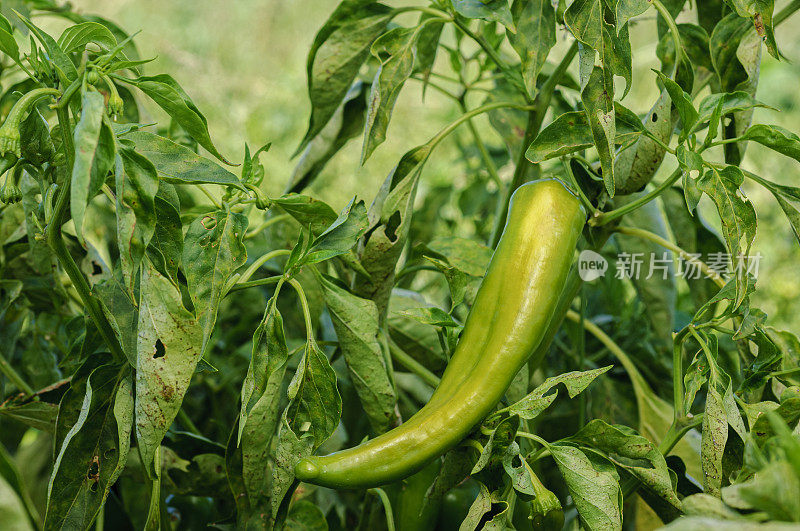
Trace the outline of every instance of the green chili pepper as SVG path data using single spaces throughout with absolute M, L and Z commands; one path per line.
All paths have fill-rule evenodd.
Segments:
M 15 103 L 2 126 L 0 126 L 0 156 L 5 155 L 7 153 L 12 153 L 18 157 L 21 157 L 21 150 L 20 127 L 22 121 L 35 103 L 40 99 L 47 96 L 54 96 L 61 93 L 56 89 L 50 88 L 39 88 L 30 91 L 24 95 Z
M 554 312 L 572 262 L 577 241 L 585 221 L 585 214 L 578 200 L 557 180 L 542 180 L 523 185 L 514 193 L 505 229 L 475 300 L 456 350 L 431 401 L 401 426 L 353 448 L 322 457 L 300 459 L 294 470 L 298 479 L 332 488 L 366 488 L 393 482 L 413 474 L 462 440 L 500 401 L 513 378 L 540 342 Z

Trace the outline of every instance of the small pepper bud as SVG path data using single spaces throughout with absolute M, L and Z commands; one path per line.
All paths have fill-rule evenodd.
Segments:
M 99 73 L 96 69 L 92 69 L 87 73 L 86 82 L 92 85 L 96 85 L 100 82 L 101 78 L 101 77 Z
M 255 185 L 251 183 L 245 182 L 244 185 L 252 192 L 255 197 L 255 205 L 257 209 L 264 210 L 268 210 L 271 205 L 271 200 L 263 194 L 263 192 Z
M 564 524 L 564 516 L 562 506 L 557 496 L 551 491 L 547 489 L 535 475 L 532 475 L 535 497 L 531 502 L 531 517 L 534 528 L 538 529 L 555 530 L 561 530 Z
M 109 112 L 113 115 L 121 115 L 124 110 L 124 102 L 121 97 L 117 94 L 111 94 L 108 101 L 108 106 Z
M 7 204 L 11 204 L 18 203 L 22 198 L 22 193 L 18 186 L 9 179 L 8 178 L 2 188 L 0 188 L 0 202 Z

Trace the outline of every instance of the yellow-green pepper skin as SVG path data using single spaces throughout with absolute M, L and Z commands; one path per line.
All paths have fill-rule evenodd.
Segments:
M 515 192 L 510 205 L 506 226 L 479 290 L 456 349 L 437 389 L 428 404 L 402 425 L 358 446 L 323 457 L 314 456 L 300 460 L 295 468 L 295 476 L 302 481 L 339 489 L 367 488 L 390 483 L 408 477 L 463 440 L 478 423 L 487 416 L 501 399 L 513 378 L 540 342 L 553 314 L 568 273 L 585 220 L 585 214 L 579 202 L 559 181 L 550 179 L 526 183 Z

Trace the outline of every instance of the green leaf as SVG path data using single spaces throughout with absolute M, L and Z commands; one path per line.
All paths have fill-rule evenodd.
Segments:
M 67 54 L 60 47 L 53 37 L 43 31 L 35 25 L 27 18 L 15 10 L 14 12 L 17 16 L 30 30 L 35 35 L 46 51 L 49 59 L 55 67 L 59 77 L 64 85 L 68 86 L 79 76 L 76 68 Z
M 117 266 L 107 278 L 103 278 L 93 286 L 92 293 L 97 296 L 101 303 L 103 311 L 107 318 L 115 334 L 130 365 L 135 368 L 137 357 L 137 324 L 139 319 L 138 308 L 134 298 L 130 293 L 123 275 L 121 266 Z
M 663 455 L 657 450 L 651 442 L 626 426 L 611 425 L 599 419 L 594 419 L 568 439 L 582 446 L 595 448 L 604 453 L 609 460 L 630 473 L 642 482 L 643 486 L 671 505 L 677 517 L 680 513 L 681 503 L 672 485 L 669 470 Z
M 393 287 L 397 262 L 405 246 L 410 226 L 418 180 L 431 149 L 430 145 L 424 144 L 406 152 L 384 182 L 370 209 L 370 219 L 377 219 L 368 232 L 361 256 L 361 262 L 371 278 L 360 284 L 355 291 L 356 295 L 376 301 L 382 321 L 385 316 L 391 291 Z
M 455 236 L 442 236 L 434 239 L 427 243 L 423 252 L 427 256 L 435 256 L 443 258 L 452 266 L 474 277 L 483 277 L 491 259 L 492 249 L 472 239 L 462 238 Z
M 380 64 L 371 87 L 365 127 L 361 163 L 365 163 L 377 146 L 384 142 L 394 106 L 404 84 L 413 72 L 416 41 L 423 26 L 412 28 L 394 28 L 382 35 L 372 44 L 371 51 L 372 55 L 379 60 Z
M 575 0 L 567 9 L 564 13 L 564 21 L 566 25 L 575 38 L 592 49 L 598 51 L 602 50 L 603 10 L 603 4 L 602 0 Z
M 693 129 L 699 118 L 699 112 L 694 108 L 691 95 L 687 94 L 676 82 L 669 78 L 661 72 L 655 71 L 660 81 L 664 84 L 665 88 L 677 110 L 682 123 L 682 130 L 681 139 L 685 139 Z
M 797 240 L 800 244 L 800 188 L 779 185 L 770 181 L 763 179 L 759 179 L 760 184 L 764 186 L 771 192 L 778 202 L 788 219 Z
M 480 455 L 478 460 L 471 470 L 470 475 L 474 475 L 488 467 L 493 467 L 499 465 L 508 448 L 513 444 L 520 425 L 520 418 L 516 416 L 511 416 L 500 422 L 495 429 L 493 429 Z
M 286 193 L 299 193 L 313 183 L 325 166 L 347 143 L 351 139 L 362 134 L 366 118 L 367 98 L 371 85 L 357 80 L 349 89 L 341 104 L 335 111 L 328 122 L 306 146 L 294 170 L 289 184 L 286 189 Z
M 490 530 L 496 530 L 503 529 L 507 522 L 508 516 L 508 502 L 503 499 L 500 492 L 489 493 L 487 487 L 481 483 L 480 486 L 480 492 L 470 507 L 466 516 L 459 527 L 459 531 L 473 531 L 480 528 Z M 486 515 L 491 512 L 491 520 L 486 521 Z
M 498 22 L 513 32 L 516 31 L 514 19 L 508 5 L 508 0 L 451 0 L 454 10 L 460 15 L 470 19 L 480 19 L 489 22 Z
M 19 48 L 15 38 L 14 37 L 12 32 L 5 28 L 0 28 L 0 51 L 9 56 L 16 64 L 20 65 Z
M 157 272 L 146 259 L 143 264 L 141 276 L 136 369 L 136 435 L 143 464 L 150 478 L 156 477 L 155 459 L 162 439 L 178 413 L 196 366 L 202 354 L 203 330 L 194 315 L 184 308 L 180 292 L 168 279 Z
M 719 113 L 722 116 L 735 112 L 747 110 L 757 107 L 768 108 L 773 108 L 757 100 L 747 92 L 743 91 L 737 91 L 726 93 L 714 93 L 705 97 L 701 102 L 698 109 L 699 114 L 698 123 L 698 128 L 703 123 L 712 119 L 718 105 L 721 105 Z M 713 128 L 710 123 L 709 128 Z
M 524 419 L 533 419 L 553 403 L 558 395 L 558 391 L 546 394 L 552 389 L 562 383 L 567 390 L 569 397 L 573 398 L 583 391 L 597 378 L 612 368 L 612 366 L 586 371 L 575 371 L 548 378 L 524 398 L 509 407 L 509 414 L 518 415 Z
M 124 469 L 127 459 L 133 422 L 133 383 L 130 375 L 124 376 L 118 365 L 102 365 L 93 370 L 85 379 L 72 380 L 71 389 L 74 400 L 64 400 L 61 407 L 75 407 L 77 415 L 58 449 L 48 489 L 48 502 L 45 520 L 45 529 L 71 527 L 81 529 L 89 528 L 102 506 L 111 488 Z
M 178 282 L 178 270 L 181 259 L 183 247 L 183 227 L 180 216 L 180 201 L 174 186 L 160 179 L 159 189 L 155 197 L 154 204 L 156 215 L 156 221 L 155 230 L 147 250 L 148 255 L 155 268 L 163 275 L 171 279 L 176 286 Z
M 753 205 L 740 190 L 744 177 L 741 170 L 734 166 L 727 166 L 721 170 L 715 168 L 709 169 L 697 183 L 699 189 L 708 195 L 716 205 L 722 224 L 723 233 L 730 252 L 734 259 L 742 252 L 749 250 L 755 236 L 756 228 L 756 215 Z
M 491 125 L 503 139 L 510 157 L 516 157 L 522 147 L 528 120 L 528 113 L 519 109 L 508 107 L 503 107 L 487 112 Z M 504 76 L 496 80 L 493 89 L 488 93 L 484 103 L 503 102 L 512 102 L 522 105 L 526 104 L 524 96 L 517 87 L 511 84 Z
M 432 73 L 440 43 L 442 32 L 444 28 L 444 23 L 441 19 L 434 22 L 426 22 L 424 26 L 420 31 L 417 39 L 415 64 L 414 68 L 415 72 L 420 73 L 424 81 L 423 88 L 423 98 L 428 85 L 429 78 Z M 419 20 L 420 25 L 434 15 L 426 13 L 422 13 Z
M 666 152 L 662 146 L 647 135 L 640 135 L 632 145 L 617 155 L 615 162 L 615 188 L 621 196 L 640 191 L 650 182 L 661 164 Z M 670 98 L 666 91 L 662 91 L 644 119 L 643 126 L 648 132 L 665 144 L 669 144 L 673 129 Z
M 614 153 L 616 134 L 615 111 L 613 101 L 613 83 L 610 88 L 605 82 L 603 69 L 595 66 L 581 93 L 581 99 L 583 103 L 595 146 L 597 149 L 601 165 L 603 178 L 608 194 L 613 197 L 615 192 L 614 169 Z M 579 0 L 572 4 L 573 6 L 582 0 Z
M 751 29 L 751 24 L 734 13 L 730 13 L 717 24 L 710 36 L 709 46 L 712 63 L 725 91 L 735 90 L 737 86 L 747 81 L 748 77 L 748 72 L 738 56 L 739 47 L 745 37 Z
M 310 228 L 313 235 L 318 235 L 323 233 L 337 218 L 336 212 L 326 203 L 320 200 L 304 195 L 291 193 L 272 200 L 272 202 L 276 204 L 299 222 L 301 226 Z
M 300 500 L 293 503 L 287 516 L 284 528 L 287 531 L 328 531 L 329 527 L 322 509 L 312 502 L 305 500 Z
M 55 404 L 37 401 L 18 404 L 11 403 L 0 406 L 0 417 L 3 416 L 44 432 L 52 433 L 54 429 L 59 407 Z
M 540 132 L 526 151 L 526 158 L 532 162 L 536 163 L 585 149 L 593 144 L 593 140 L 586 113 L 579 111 L 563 113 Z
M 58 40 L 59 47 L 67 54 L 77 51 L 82 52 L 87 43 L 96 43 L 107 50 L 111 50 L 117 46 L 117 41 L 112 32 L 106 27 L 99 23 L 90 21 L 74 25 L 65 29 Z
M 603 47 L 601 51 L 602 55 L 603 67 L 609 75 L 622 76 L 626 83 L 625 89 L 620 99 L 624 99 L 631 88 L 632 82 L 632 54 L 628 27 L 625 26 L 618 32 L 613 25 L 603 22 Z
M 333 279 L 321 274 L 319 278 L 328 311 L 346 363 L 349 375 L 373 431 L 378 434 L 384 433 L 396 424 L 395 410 L 397 399 L 389 371 L 387 357 L 380 343 L 380 330 L 378 309 L 373 301 L 355 296 Z
M 585 452 L 572 446 L 553 444 L 548 447 L 565 481 L 582 520 L 589 529 L 605 529 L 622 530 L 622 516 L 621 512 L 622 498 L 619 482 L 619 476 L 614 465 L 605 458 L 592 451 Z
M 552 3 L 548 0 L 514 0 L 510 9 L 517 32 L 508 31 L 508 40 L 520 58 L 524 83 L 530 97 L 536 97 L 536 81 L 550 51 L 556 43 L 555 27 L 556 23 L 555 12 Z
M 440 308 L 432 307 L 422 307 L 420 308 L 412 308 L 403 311 L 399 314 L 407 316 L 421 323 L 428 325 L 440 327 L 456 327 L 460 326 L 457 322 L 453 320 L 452 316 Z
M 309 127 L 296 152 L 300 153 L 319 134 L 332 118 L 342 103 L 362 65 L 369 55 L 370 48 L 375 39 L 384 32 L 391 18 L 391 9 L 382 4 L 369 0 L 343 0 L 317 34 L 308 55 L 307 68 L 309 98 L 312 106 Z
M 269 467 L 271 443 L 280 421 L 281 388 L 287 365 L 288 355 L 282 317 L 273 300 L 268 303 L 263 319 L 254 333 L 252 353 L 247 373 L 242 384 L 238 439 L 241 448 L 242 464 L 242 476 L 250 506 L 254 508 L 264 506 L 270 494 L 269 485 L 269 478 L 265 472 Z
M 114 165 L 115 142 L 113 133 L 104 120 L 105 105 L 103 96 L 99 92 L 87 91 L 83 96 L 81 117 L 74 130 L 75 159 L 71 179 L 71 212 L 78 238 L 83 242 L 83 222 L 85 213 L 91 199 L 97 194 L 104 183 L 108 172 Z
M 122 138 L 130 139 L 135 143 L 137 151 L 149 159 L 158 171 L 159 178 L 173 184 L 215 184 L 234 187 L 241 190 L 246 191 L 237 176 L 210 160 L 196 154 L 187 148 L 159 135 L 142 131 L 134 131 L 127 134 Z
M 747 129 L 744 135 L 741 136 L 742 140 L 752 140 L 784 155 L 800 161 L 800 137 L 793 133 L 779 126 L 775 125 L 756 124 Z
M 368 227 L 368 223 L 366 208 L 363 201 L 356 202 L 354 197 L 335 220 L 329 225 L 327 229 L 314 239 L 307 254 L 303 260 L 303 264 L 310 264 L 320 262 L 346 253 L 353 248 L 366 231 Z
M 4 526 L 14 529 L 34 529 L 41 526 L 41 519 L 28 491 L 18 467 L 13 458 L 2 444 L 0 447 L 0 501 L 0 513 L 3 517 Z
M 617 31 L 621 31 L 630 19 L 644 13 L 652 4 L 647 0 L 617 0 L 616 9 L 616 19 Z
M 755 477 L 747 481 L 729 486 L 722 489 L 722 498 L 728 504 L 738 509 L 756 511 L 764 513 L 766 517 L 774 520 L 786 522 L 796 522 L 800 520 L 800 480 L 796 470 L 787 461 L 775 461 L 756 473 Z
M 640 300 L 644 303 L 644 312 L 653 334 L 653 344 L 661 355 L 671 355 L 675 317 L 674 313 L 677 300 L 677 290 L 673 253 L 650 241 L 640 238 L 618 234 L 616 238 L 621 251 L 628 253 L 632 256 L 641 256 L 645 262 L 650 264 L 650 273 L 638 275 L 631 279 L 633 283 Z M 663 212 L 660 200 L 656 199 L 631 212 L 624 217 L 623 225 L 636 227 L 656 234 L 669 241 L 670 233 L 667 220 Z M 637 199 L 642 194 L 634 194 L 623 199 Z
M 332 435 L 339 422 L 342 410 L 342 401 L 336 385 L 336 376 L 324 352 L 317 346 L 316 342 L 312 341 L 306 345 L 303 357 L 289 386 L 288 393 L 290 403 L 286 411 L 286 418 L 292 429 L 299 434 L 311 434 L 314 450 Z
M 185 237 L 183 251 L 183 267 L 187 282 L 187 287 L 193 303 L 197 321 L 203 332 L 202 352 L 206 351 L 216 321 L 217 311 L 225 292 L 224 288 L 233 273 L 247 262 L 247 253 L 243 240 L 247 227 L 248 221 L 246 216 L 225 209 L 197 217 L 189 227 Z
M 49 126 L 40 113 L 38 109 L 33 109 L 25 120 L 20 124 L 21 148 L 22 158 L 31 163 L 38 166 L 53 161 L 56 150 L 50 134 Z
M 153 76 L 142 76 L 130 81 L 156 103 L 173 119 L 182 127 L 184 131 L 200 145 L 217 158 L 226 164 L 230 164 L 214 145 L 210 137 L 206 119 L 180 85 L 170 76 L 166 74 L 160 74 Z
M 116 183 L 116 203 L 117 235 L 122 271 L 128 291 L 133 300 L 134 296 L 134 285 L 137 271 L 155 231 L 156 222 L 155 197 L 159 187 L 157 171 L 148 159 L 132 150 L 123 148 L 119 153 L 116 163 L 115 179 Z
M 773 26 L 773 20 L 774 0 L 726 0 L 727 3 L 733 7 L 738 15 L 742 17 L 751 19 L 753 26 L 758 34 L 764 41 L 770 54 L 775 58 L 780 60 L 780 55 L 775 38 Z
M 289 425 L 285 413 L 284 414 L 277 435 L 278 439 L 275 451 L 274 464 L 272 468 L 271 494 L 271 513 L 273 518 L 277 515 L 279 508 L 287 495 L 291 495 L 290 488 L 295 478 L 293 469 L 299 460 L 312 454 L 314 447 L 314 438 L 307 435 L 298 437 Z

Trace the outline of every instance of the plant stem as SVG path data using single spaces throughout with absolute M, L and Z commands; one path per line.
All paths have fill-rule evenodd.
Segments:
M 615 228 L 615 232 L 651 241 L 674 252 L 682 258 L 690 263 L 697 264 L 701 271 L 716 284 L 720 288 L 724 287 L 725 283 L 724 279 L 715 271 L 710 268 L 706 263 L 692 256 L 681 248 L 669 241 L 654 233 L 641 229 L 623 226 Z
M 439 384 L 440 378 L 430 371 L 398 346 L 390 337 L 388 341 L 389 348 L 392 358 L 404 368 L 417 376 L 430 386 L 436 388 Z
M 196 184 L 195 186 L 208 198 L 217 209 L 222 209 L 222 207 L 218 201 L 214 197 L 202 184 Z
M 523 431 L 518 431 L 516 434 L 517 436 L 532 440 L 542 445 L 542 446 L 546 448 L 550 445 L 546 440 L 535 434 Z
M 677 73 L 679 64 L 682 59 L 689 62 L 688 58 L 686 55 L 678 29 L 675 21 L 671 14 L 660 0 L 649 0 L 654 6 L 665 21 L 670 31 L 671 36 L 673 40 L 676 51 L 676 58 L 672 78 L 674 79 Z
M 505 227 L 506 222 L 511 199 L 516 189 L 526 182 L 527 178 L 527 170 L 532 164 L 527 160 L 525 156 L 528 147 L 536 135 L 535 127 L 536 115 L 535 111 L 530 111 L 529 113 L 527 126 L 519 152 L 516 160 L 515 171 L 501 202 L 498 206 L 490 246 L 493 250 L 497 245 Z
M 603 226 L 637 209 L 655 199 L 665 190 L 674 184 L 681 176 L 680 168 L 676 168 L 672 174 L 660 184 L 650 192 L 644 196 L 621 207 L 610 211 L 597 213 L 588 220 L 589 225 L 598 227 Z
M 313 341 L 313 325 L 308 302 L 302 286 L 296 279 L 292 278 L 287 281 L 296 291 L 301 304 L 305 323 L 307 340 L 309 343 Z
M 582 324 L 584 329 L 589 332 L 594 336 L 618 359 L 629 359 L 629 357 L 616 342 L 599 327 L 591 321 L 583 319 L 581 315 L 573 310 L 568 310 L 566 314 L 566 318 L 578 324 Z
M 534 106 L 512 102 L 493 102 L 482 105 L 468 112 L 449 124 L 433 137 L 428 143 L 432 149 L 459 126 L 474 117 L 492 110 L 503 108 L 515 108 L 523 110 L 533 110 Z
M 283 214 L 281 215 L 274 216 L 267 219 L 254 229 L 245 235 L 245 239 L 250 239 L 258 235 L 272 225 L 292 217 L 288 214 Z
M 0 352 L 0 370 L 16 387 L 20 391 L 29 396 L 34 394 L 34 390 L 21 376 L 13 367 L 4 356 Z
M 189 432 L 193 433 L 193 434 L 202 436 L 202 434 L 195 424 L 188 415 L 185 410 L 181 408 L 178 412 L 178 420 L 187 428 Z
M 68 201 L 70 196 L 71 172 L 74 161 L 74 147 L 70 129 L 69 111 L 68 107 L 59 107 L 58 112 L 58 118 L 67 160 L 67 170 L 64 181 L 58 189 L 53 214 L 46 230 L 46 240 L 72 282 L 86 309 L 104 341 L 113 355 L 120 360 L 124 360 L 125 356 L 113 330 L 98 302 L 92 295 L 88 283 L 67 248 L 61 233 L 61 228 L 68 205 Z
M 499 186 L 502 184 L 498 174 L 497 169 L 484 143 L 481 138 L 477 129 L 470 118 L 467 122 L 468 127 L 478 148 L 487 171 L 492 180 Z M 464 96 L 463 96 L 458 99 L 460 108 L 464 113 L 468 112 Z
M 684 328 L 673 337 L 673 400 L 674 418 L 676 422 L 682 415 L 683 409 L 684 393 L 685 395 L 683 376 L 683 342 L 688 331 Z
M 285 249 L 278 249 L 266 253 L 254 261 L 251 265 L 239 278 L 237 282 L 242 283 L 247 282 L 257 270 L 267 262 L 275 258 L 291 254 L 291 250 Z
M 527 149 L 540 130 L 551 100 L 552 94 L 556 86 L 571 63 L 578 49 L 576 40 L 569 49 L 555 70 L 543 85 L 533 110 L 528 117 L 528 122 L 517 159 L 514 174 L 502 201 L 498 206 L 490 247 L 495 248 L 504 229 L 511 198 L 518 187 L 526 182 L 526 170 L 533 165 L 525 157 Z
M 774 15 L 773 20 L 773 25 L 776 26 L 783 22 L 793 14 L 800 9 L 800 0 L 794 0 L 791 2 L 780 11 Z
M 410 79 L 423 83 L 441 93 L 452 100 L 459 101 L 459 96 L 451 92 L 445 88 L 435 83 L 429 81 L 420 77 L 412 76 Z
M 419 271 L 432 271 L 434 272 L 439 271 L 435 266 L 420 264 L 416 265 L 404 267 L 399 271 L 395 277 L 395 284 L 397 285 L 401 279 L 410 274 L 415 273 Z
M 277 284 L 280 280 L 285 278 L 281 275 L 274 276 L 256 280 L 246 282 L 238 283 L 232 286 L 226 294 L 226 296 L 233 292 L 252 287 L 274 284 Z
M 701 414 L 695 416 L 689 417 L 682 416 L 675 419 L 664 436 L 657 449 L 662 455 L 667 455 L 674 447 L 689 431 L 702 423 L 703 415 Z M 643 484 L 635 477 L 629 477 L 622 483 L 623 498 L 627 498 L 637 490 Z
M 556 68 L 544 83 L 537 96 L 537 114 L 535 124 L 536 131 L 538 132 L 543 122 L 550 104 L 555 88 L 565 73 L 572 62 L 578 51 L 578 41 L 575 40 L 565 54 Z
M 703 413 L 689 417 L 681 417 L 672 424 L 657 448 L 663 455 L 667 455 L 682 438 L 689 431 L 702 423 Z
M 508 73 L 512 72 L 513 70 L 500 56 L 496 50 L 482 37 L 472 31 L 467 24 L 457 18 L 453 18 L 452 21 L 462 32 L 476 42 L 486 53 L 489 57 L 498 67 L 502 71 Z M 527 91 L 525 91 L 524 87 L 520 87 L 525 94 L 527 95 Z
M 566 172 L 577 192 L 580 200 L 583 205 L 592 216 L 597 211 L 597 209 L 590 201 L 576 179 L 570 165 L 569 161 L 566 157 L 562 157 L 562 164 L 565 168 Z M 577 159 L 578 157 L 572 157 Z
M 395 531 L 395 525 L 392 507 L 388 497 L 386 493 L 383 489 L 377 487 L 369 489 L 370 493 L 378 496 L 379 497 L 384 508 L 385 515 L 386 519 L 387 531 Z
M 443 11 L 428 7 L 420 6 L 408 6 L 406 7 L 396 8 L 392 10 L 391 15 L 392 17 L 409 12 L 418 12 L 426 14 L 448 21 L 452 20 L 452 17 L 447 13 Z

